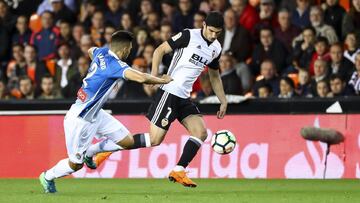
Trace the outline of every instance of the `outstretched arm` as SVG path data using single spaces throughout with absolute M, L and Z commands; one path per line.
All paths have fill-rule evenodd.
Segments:
M 220 77 L 219 70 L 210 68 L 208 69 L 210 81 L 214 92 L 219 99 L 221 104 L 220 107 L 219 111 L 217 112 L 217 116 L 220 120 L 221 119 L 225 116 L 227 107 L 227 102 L 221 79 Z
M 172 81 L 173 80 L 170 76 L 166 75 L 163 75 L 161 78 L 153 76 L 149 74 L 140 72 L 131 68 L 129 68 L 125 70 L 124 75 L 126 79 L 141 83 L 148 84 L 166 84 Z

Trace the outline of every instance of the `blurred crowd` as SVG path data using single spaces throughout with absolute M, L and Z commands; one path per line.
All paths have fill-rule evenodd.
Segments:
M 166 0 L 0 0 L 0 99 L 74 99 L 91 62 L 87 52 L 91 46 L 107 47 L 114 31 L 121 29 L 133 32 L 135 37 L 132 52 L 126 62 L 132 67 L 143 72 L 150 72 L 153 52 L 157 46 L 185 28 L 202 28 L 204 19 L 209 11 L 218 11 L 223 13 L 225 25 L 219 40 L 223 47 L 220 62 L 220 72 L 226 94 L 237 95 L 258 98 L 270 98 L 318 97 L 322 98 L 360 95 L 360 0 L 337 1 L 333 0 Z M 118 94 L 112 97 L 119 99 L 150 99 L 154 92 L 151 87 L 125 80 Z M 213 94 L 206 68 L 194 85 L 192 99 L 200 100 Z M 170 54 L 165 56 L 160 66 L 160 74 L 166 74 L 172 58 Z

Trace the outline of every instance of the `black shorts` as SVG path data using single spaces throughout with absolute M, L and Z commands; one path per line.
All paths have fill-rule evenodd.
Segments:
M 176 119 L 180 122 L 185 118 L 190 115 L 202 115 L 197 107 L 189 98 L 185 99 L 179 97 L 171 94 L 161 89 L 159 89 L 156 94 L 154 100 L 149 108 L 148 112 L 146 116 L 152 123 L 161 128 L 165 130 L 168 130 L 172 122 Z

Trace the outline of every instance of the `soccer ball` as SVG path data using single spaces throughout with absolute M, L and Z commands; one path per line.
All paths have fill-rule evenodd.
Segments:
M 213 135 L 211 141 L 211 145 L 214 151 L 219 154 L 227 154 L 233 151 L 236 145 L 236 139 L 234 135 L 230 131 L 226 130 L 220 130 Z

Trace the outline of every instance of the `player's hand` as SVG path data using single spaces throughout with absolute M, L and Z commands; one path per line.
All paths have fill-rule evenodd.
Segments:
M 173 77 L 172 79 L 169 75 L 164 74 L 164 76 L 163 74 L 161 78 L 164 80 L 165 80 L 166 84 L 172 81 L 173 81 Z
M 218 112 L 217 113 L 217 118 L 220 119 L 224 118 L 224 117 L 226 113 L 227 107 L 227 103 L 222 103 L 220 106 L 220 108 Z

